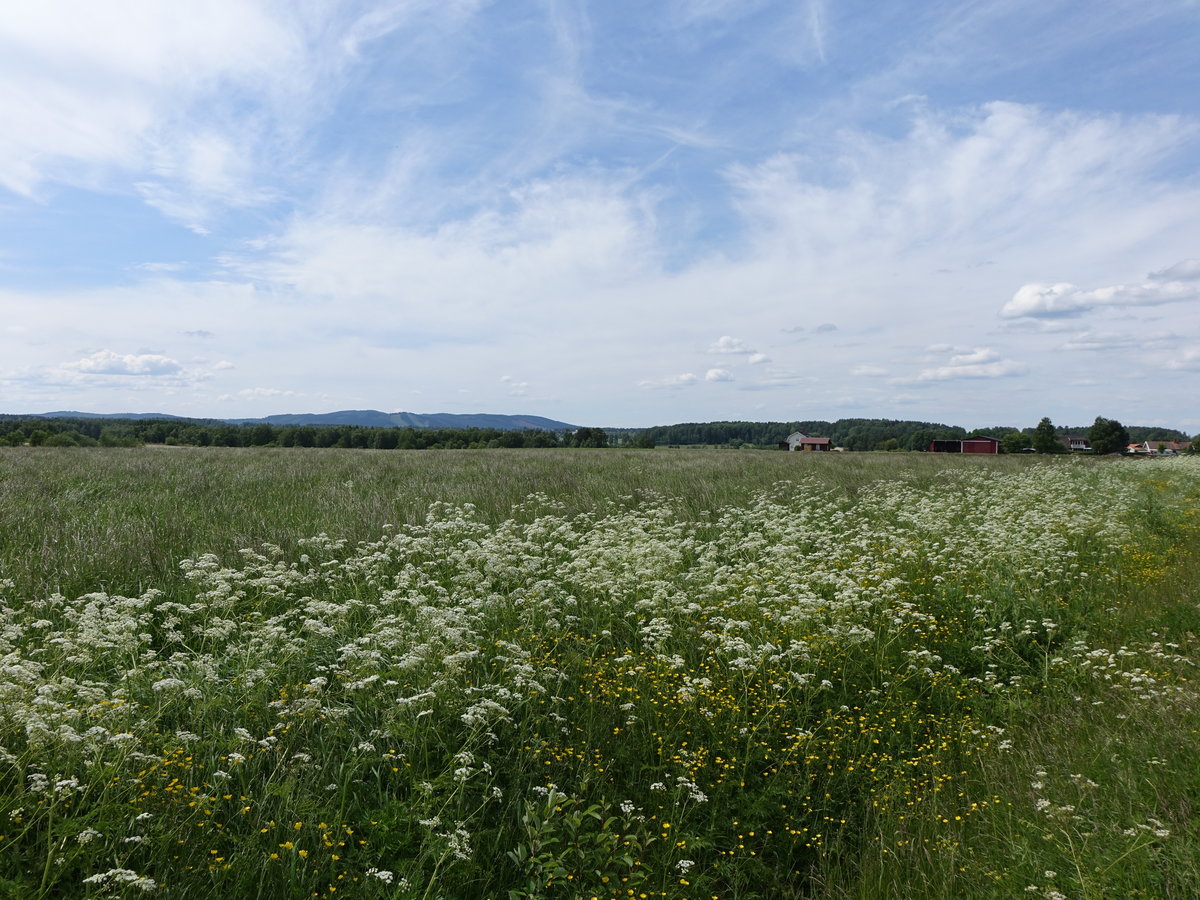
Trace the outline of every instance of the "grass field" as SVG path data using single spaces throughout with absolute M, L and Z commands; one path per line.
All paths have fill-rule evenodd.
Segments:
M 1138 462 L 884 454 L 807 455 L 727 451 L 544 451 L 416 452 L 6 448 L 0 461 L 0 897 L 499 897 L 1200 897 L 1200 738 L 1194 668 L 1200 657 L 1200 465 L 1190 459 Z

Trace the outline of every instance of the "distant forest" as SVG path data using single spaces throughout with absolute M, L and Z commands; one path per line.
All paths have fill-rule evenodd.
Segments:
M 773 449 L 795 431 L 830 439 L 833 445 L 853 451 L 896 450 L 926 450 L 932 440 L 957 440 L 979 433 L 999 438 L 1014 432 L 1032 436 L 1036 429 L 1005 426 L 967 431 L 960 427 L 927 422 L 880 419 L 841 419 L 836 421 L 683 423 L 642 429 L 582 428 L 569 431 L 377 427 L 358 425 L 310 425 L 234 424 L 217 420 L 41 417 L 0 415 L 0 445 L 93 446 L 137 446 L 145 444 L 242 447 L 304 447 L 378 449 L 466 449 L 507 448 L 700 446 Z M 1131 441 L 1189 440 L 1183 432 L 1165 428 L 1126 426 Z M 1056 434 L 1087 436 L 1090 426 L 1055 428 Z
M 305 425 L 235 424 L 214 420 L 88 418 L 0 416 L 0 445 L 24 444 L 54 446 L 135 446 L 147 444 L 181 446 L 268 447 L 303 447 L 377 449 L 460 449 L 574 447 L 609 447 L 609 437 L 602 428 L 583 428 L 561 433 L 530 429 L 522 430 L 376 427 L 357 425 Z
M 889 450 L 926 450 L 932 440 L 958 440 L 973 435 L 986 435 L 998 438 L 1013 432 L 1033 436 L 1035 427 L 999 426 L 968 431 L 960 427 L 927 422 L 879 419 L 841 419 L 836 421 L 760 422 L 725 422 L 691 423 L 652 427 L 641 432 L 657 445 L 692 445 L 773 447 L 798 430 L 812 436 L 828 437 L 833 445 L 854 451 Z M 1188 440 L 1187 435 L 1174 429 L 1127 426 L 1131 441 L 1160 440 Z M 1055 428 L 1055 434 L 1087 436 L 1091 425 L 1068 428 Z

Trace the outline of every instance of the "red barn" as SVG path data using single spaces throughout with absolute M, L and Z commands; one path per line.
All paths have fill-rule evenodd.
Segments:
M 962 440 L 935 440 L 930 443 L 929 452 L 935 452 L 999 454 L 1000 440 L 985 436 L 975 436 Z
M 968 453 L 998 454 L 1001 442 L 997 439 L 985 436 L 976 436 L 966 439 L 962 443 L 962 453 Z

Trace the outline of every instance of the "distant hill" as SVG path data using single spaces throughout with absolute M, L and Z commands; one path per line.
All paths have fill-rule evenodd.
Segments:
M 56 411 L 39 414 L 29 414 L 35 418 L 63 418 L 82 419 L 105 418 L 109 419 L 140 420 L 150 419 L 179 420 L 187 419 L 193 421 L 199 420 L 174 415 L 159 413 L 130 413 L 102 414 L 73 411 Z M 211 421 L 223 421 L 221 420 L 207 420 Z
M 419 414 L 407 412 L 386 413 L 376 410 L 343 410 L 326 413 L 281 414 L 259 418 L 190 420 L 195 421 L 220 421 L 235 424 L 310 425 L 350 425 L 385 428 L 458 429 L 481 428 L 509 431 L 516 430 L 575 431 L 578 426 L 543 417 L 530 415 L 476 414 L 453 414 L 447 413 Z M 98 414 L 73 411 L 57 411 L 41 414 L 39 418 L 112 419 L 138 420 L 149 419 L 182 420 L 186 417 L 165 414 L 139 413 Z
M 492 414 L 456 414 L 444 413 L 422 414 L 407 412 L 386 413 L 376 410 L 344 410 L 319 414 L 280 414 L 257 419 L 231 420 L 240 423 L 262 423 L 274 425 L 355 425 L 371 427 L 438 429 L 490 428 L 500 430 L 539 430 L 554 431 L 575 430 L 577 426 L 539 416 Z

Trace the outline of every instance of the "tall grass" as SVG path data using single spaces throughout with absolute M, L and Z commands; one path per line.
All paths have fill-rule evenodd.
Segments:
M 0 896 L 135 895 L 273 897 L 1080 897 L 1200 895 L 1194 805 L 1200 798 L 1195 687 L 1200 469 L 1190 461 L 1104 465 L 890 455 L 820 457 L 736 452 L 401 454 L 131 452 L 3 456 L 9 498 L 43 495 L 50 511 L 6 532 L 0 630 Z M 53 593 L 57 573 L 21 561 L 38 546 L 51 567 L 71 563 L 54 541 L 88 518 L 62 497 L 89 489 L 121 510 L 73 549 L 86 559 L 68 578 L 97 580 L 79 591 Z M 173 509 L 184 519 L 173 532 L 155 528 L 155 518 Z M 154 552 L 125 549 L 123 535 L 139 536 Z
M 483 521 L 498 525 L 531 493 L 542 492 L 564 503 L 567 512 L 590 511 L 619 493 L 654 491 L 673 498 L 678 514 L 691 519 L 727 505 L 739 504 L 776 481 L 811 476 L 848 493 L 882 478 L 923 479 L 949 466 L 979 466 L 980 460 L 908 454 L 815 454 L 680 450 L 399 451 L 379 452 L 311 449 L 147 448 L 125 449 L 0 447 L 0 572 L 31 596 L 57 591 L 70 596 L 97 589 L 135 593 L 150 587 L 169 590 L 179 583 L 178 560 L 208 552 L 233 563 L 242 549 L 269 541 L 293 556 L 299 540 L 322 532 L 354 543 L 377 538 L 384 526 L 422 523 L 431 502 L 472 503 Z M 1014 468 L 1029 464 L 1026 457 L 1006 457 L 987 461 L 992 467 Z

